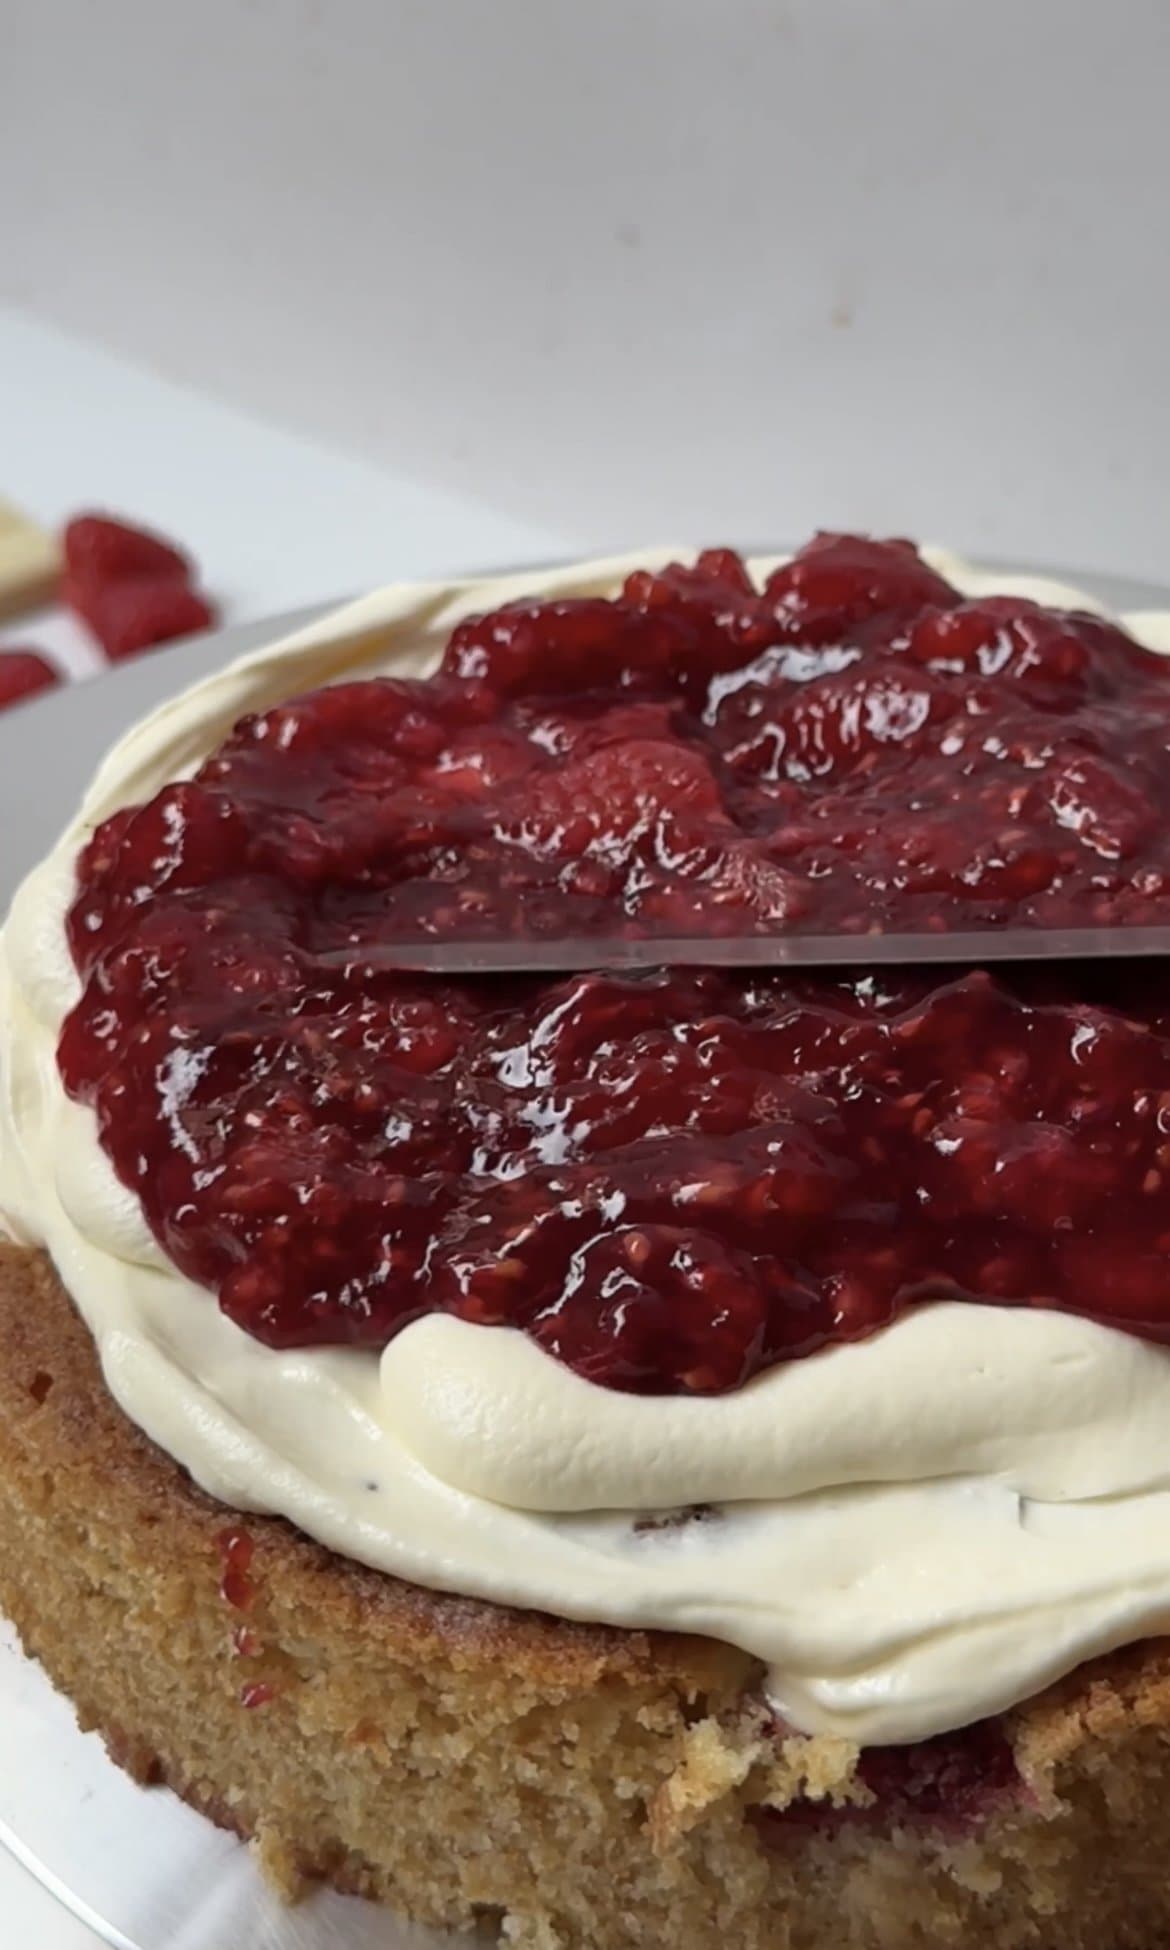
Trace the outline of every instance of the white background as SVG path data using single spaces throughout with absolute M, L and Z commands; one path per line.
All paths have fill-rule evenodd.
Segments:
M 5 0 L 0 10 L 0 293 L 184 378 L 418 479 L 594 542 L 657 534 L 794 536 L 820 521 L 919 530 L 980 551 L 1156 574 L 1164 565 L 1168 302 L 1166 195 L 1170 12 L 1165 0 L 447 0 Z
M 234 617 L 329 597 L 390 577 L 663 538 L 782 540 L 834 523 L 919 532 L 985 555 L 1167 577 L 1170 6 L 1162 0 L 573 0 L 0 0 L 0 299 L 21 312 L 0 317 L 0 485 L 50 521 L 95 500 L 156 521 L 196 549 Z M 0 1943 L 61 1950 L 89 1941 L 0 1855 Z M 53 323 L 122 355 L 128 366 L 55 335 Z

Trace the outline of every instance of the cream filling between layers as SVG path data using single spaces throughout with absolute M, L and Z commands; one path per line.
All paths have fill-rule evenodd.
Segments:
M 476 583 L 392 587 L 214 675 L 134 728 L 109 755 L 61 843 L 20 889 L 0 942 L 0 1206 L 15 1237 L 46 1246 L 94 1335 L 110 1389 L 125 1411 L 211 1494 L 240 1509 L 280 1513 L 335 1551 L 421 1584 L 586 1620 L 691 1631 L 725 1639 L 766 1663 L 773 1703 L 793 1725 L 873 1743 L 914 1741 L 1013 1704 L 1088 1656 L 1170 1625 L 1170 1352 L 1061 1314 L 942 1303 L 907 1317 L 874 1339 L 769 1372 L 730 1397 L 644 1399 L 605 1392 L 558 1365 L 519 1333 L 430 1316 L 407 1329 L 380 1355 L 338 1349 L 279 1353 L 249 1339 L 167 1261 L 97 1143 L 93 1113 L 65 1098 L 53 1058 L 58 1027 L 79 992 L 63 932 L 78 850 L 101 818 L 195 768 L 241 715 L 345 675 L 427 672 L 459 617 L 528 593 L 612 593 L 629 567 L 667 558 L 664 552 Z M 1101 606 L 1052 583 L 979 574 L 938 551 L 929 553 L 959 586 Z M 718 1514 L 676 1525 L 634 1527 L 637 1514 L 712 1503 Z M 1126 619 L 1145 643 L 1170 651 L 1170 614 Z

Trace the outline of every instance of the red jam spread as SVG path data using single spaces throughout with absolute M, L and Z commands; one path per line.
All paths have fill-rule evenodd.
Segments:
M 85 991 L 63 1028 L 59 1061 L 68 1091 L 95 1106 L 101 1143 L 171 1259 L 250 1333 L 277 1347 L 342 1342 L 376 1348 L 428 1311 L 521 1327 L 562 1362 L 605 1386 L 639 1392 L 725 1392 L 770 1365 L 873 1332 L 909 1306 L 939 1296 L 1067 1309 L 1170 1342 L 1170 989 L 1157 965 L 1024 974 L 864 972 L 803 977 L 674 971 L 529 980 L 408 978 L 362 965 L 364 943 L 496 935 L 968 928 L 1007 922 L 1170 921 L 1170 665 L 1107 622 L 1009 597 L 965 601 L 907 545 L 827 536 L 756 588 L 733 553 L 630 579 L 619 599 L 522 603 L 458 626 L 434 679 L 348 682 L 244 719 L 195 777 L 107 820 L 81 857 L 68 932 Z M 320 958 L 353 946 L 349 966 Z

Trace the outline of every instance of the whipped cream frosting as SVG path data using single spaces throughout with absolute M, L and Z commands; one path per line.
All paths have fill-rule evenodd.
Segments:
M 655 551 L 521 577 L 388 589 L 217 673 L 136 726 L 111 752 L 57 849 L 22 885 L 0 940 L 0 1209 L 14 1238 L 47 1247 L 94 1336 L 110 1390 L 128 1415 L 214 1495 L 238 1509 L 282 1514 L 335 1551 L 424 1585 L 592 1621 L 712 1634 L 761 1660 L 774 1706 L 795 1727 L 875 1743 L 915 1741 L 1007 1707 L 1089 1656 L 1170 1625 L 1170 1351 L 1061 1313 L 942 1303 L 908 1314 L 874 1338 L 771 1370 L 730 1396 L 645 1398 L 607 1392 L 562 1367 L 519 1332 L 430 1315 L 404 1330 L 381 1354 L 341 1348 L 277 1352 L 249 1338 L 168 1262 L 98 1144 L 93 1112 L 67 1099 L 55 1068 L 56 1033 L 79 991 L 63 930 L 79 848 L 103 817 L 195 769 L 240 715 L 353 673 L 426 674 L 460 617 L 530 593 L 613 593 L 629 568 L 690 554 Z M 965 592 L 1005 591 L 1100 610 L 1089 597 L 1047 581 L 980 574 L 938 550 L 924 553 Z M 1170 652 L 1170 614 L 1125 619 L 1144 643 Z M 685 1522 L 649 1526 L 638 1518 L 693 1504 L 713 1511 Z

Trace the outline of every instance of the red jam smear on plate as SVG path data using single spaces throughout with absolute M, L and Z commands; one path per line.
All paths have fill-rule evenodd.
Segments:
M 81 857 L 68 934 L 85 991 L 63 1028 L 59 1059 L 67 1090 L 95 1107 L 101 1143 L 176 1266 L 217 1293 L 228 1316 L 269 1345 L 382 1344 L 432 1310 L 522 1328 L 558 1359 L 602 1385 L 641 1393 L 729 1391 L 771 1365 L 874 1332 L 909 1306 L 940 1296 L 1065 1309 L 1170 1342 L 1170 987 L 1157 965 L 1019 973 L 865 973 L 867 930 L 1170 920 L 1170 665 L 1106 621 L 1005 596 L 966 602 L 906 544 L 821 536 L 758 590 L 730 551 L 629 581 L 621 598 L 517 604 L 458 626 L 434 679 L 347 682 L 244 719 L 195 777 L 107 820 Z M 781 927 L 857 933 L 859 971 L 798 977 L 704 971 L 458 981 L 370 972 L 356 951 L 369 942 L 621 931 L 648 934 L 771 932 Z M 320 959 L 353 946 L 349 967 Z

